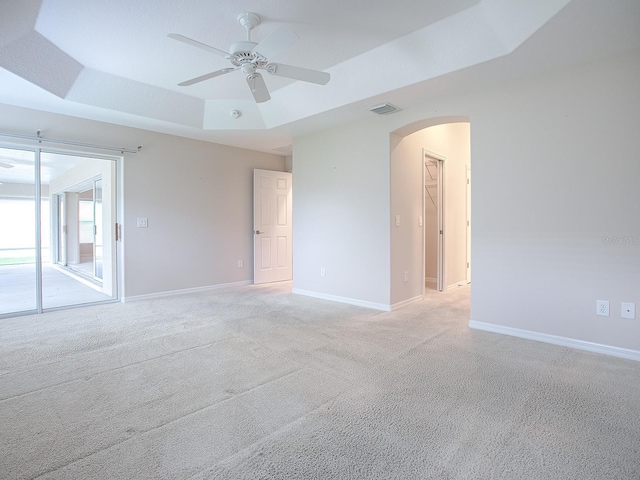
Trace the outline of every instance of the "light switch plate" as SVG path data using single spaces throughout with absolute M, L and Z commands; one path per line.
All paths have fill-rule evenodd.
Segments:
M 398 227 L 400 226 L 400 215 L 396 215 L 395 218 L 395 226 Z
M 137 227 L 140 228 L 147 228 L 148 226 L 148 219 L 146 218 L 137 218 Z

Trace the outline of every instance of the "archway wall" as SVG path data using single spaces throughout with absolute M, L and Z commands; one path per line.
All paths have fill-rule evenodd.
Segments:
M 421 298 L 425 278 L 435 278 L 437 247 L 437 199 L 432 203 L 427 195 L 423 215 L 422 206 L 424 191 L 422 155 L 424 148 L 445 157 L 444 196 L 444 241 L 445 261 L 444 288 L 466 281 L 466 171 L 470 161 L 470 131 L 468 119 L 464 117 L 439 117 L 416 122 L 398 131 L 403 133 L 412 132 L 404 137 L 395 132 L 391 134 L 390 170 L 391 192 L 391 213 L 393 221 L 391 231 L 391 304 L 395 305 Z M 400 216 L 400 225 L 395 224 L 396 216 Z M 427 260 L 423 274 L 423 259 Z M 423 242 L 423 227 L 426 241 Z

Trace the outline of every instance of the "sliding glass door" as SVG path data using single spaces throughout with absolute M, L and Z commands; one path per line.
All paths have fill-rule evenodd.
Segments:
M 18 312 L 37 310 L 36 237 L 36 217 L 35 152 L 27 150 L 0 148 L 0 315 Z
M 116 159 L 90 157 L 32 149 L 0 148 L 0 285 L 0 316 L 41 311 L 52 308 L 114 300 L 118 298 L 115 227 L 116 223 Z

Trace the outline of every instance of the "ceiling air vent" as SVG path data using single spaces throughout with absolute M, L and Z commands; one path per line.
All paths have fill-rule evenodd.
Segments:
M 380 105 L 369 108 L 369 111 L 381 115 L 385 115 L 393 113 L 399 111 L 399 108 L 393 105 L 388 103 L 385 103 Z

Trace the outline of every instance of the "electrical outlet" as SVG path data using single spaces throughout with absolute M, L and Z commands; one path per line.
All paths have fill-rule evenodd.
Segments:
M 396 215 L 395 218 L 395 226 L 398 227 L 400 226 L 400 215 Z
M 622 318 L 631 319 L 635 319 L 635 305 L 634 303 L 622 302 L 621 307 L 621 316 Z
M 237 261 L 238 268 L 242 268 L 244 267 L 244 263 L 243 260 L 238 260 L 238 263 Z
M 405 283 L 409 281 L 409 273 L 410 272 L 406 271 L 404 273 L 404 281 Z
M 418 220 L 419 227 L 422 227 L 423 225 L 423 216 L 419 216 L 419 222 Z
M 147 228 L 148 226 L 148 219 L 146 218 L 137 218 L 137 227 L 140 228 Z
M 320 275 L 321 277 L 325 277 L 326 273 L 325 267 L 321 267 L 320 270 Z
M 596 315 L 599 316 L 603 316 L 608 317 L 609 315 L 609 301 L 601 300 L 597 300 L 597 304 Z

